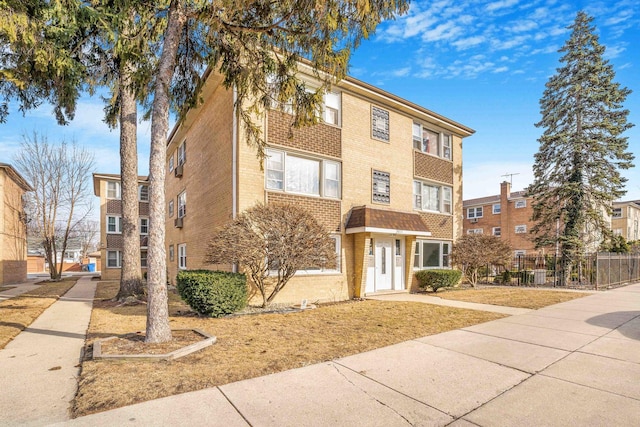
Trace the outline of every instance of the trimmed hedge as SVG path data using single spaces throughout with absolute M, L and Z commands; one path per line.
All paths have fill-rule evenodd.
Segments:
M 423 290 L 430 288 L 435 292 L 440 288 L 452 287 L 458 284 L 462 276 L 462 272 L 460 270 L 450 269 L 431 269 L 427 270 L 421 270 L 415 273 L 415 275 L 419 283 L 419 287 Z
M 247 304 L 247 289 L 246 278 L 244 274 L 205 270 L 187 270 L 178 272 L 177 279 L 177 290 L 184 301 L 195 311 L 201 315 L 212 317 L 221 317 L 243 309 Z

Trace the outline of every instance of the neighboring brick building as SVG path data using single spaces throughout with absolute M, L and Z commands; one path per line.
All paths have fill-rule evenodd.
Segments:
M 31 186 L 10 164 L 0 163 L 0 285 L 25 281 L 27 277 L 27 242 L 26 217 L 24 209 L 23 196 L 26 192 L 34 190 Z
M 640 240 L 640 205 L 638 201 L 621 201 L 613 203 L 612 226 L 613 235 L 621 235 L 628 241 L 635 241 Z
M 256 203 L 289 202 L 304 207 L 314 214 L 335 240 L 340 265 L 333 271 L 308 270 L 298 273 L 278 296 L 276 302 L 322 301 L 341 300 L 381 291 L 406 290 L 412 286 L 414 268 L 448 267 L 448 252 L 454 240 L 462 234 L 462 139 L 474 133 L 472 129 L 353 78 L 345 78 L 326 95 L 322 113 L 323 123 L 290 132 L 291 115 L 275 110 L 266 111 L 262 124 L 269 147 L 262 171 L 255 149 L 246 145 L 244 131 L 236 119 L 233 91 L 223 88 L 221 76 L 211 73 L 203 90 L 203 104 L 188 113 L 184 122 L 172 131 L 167 146 L 167 176 L 166 181 L 168 278 L 174 283 L 178 269 L 227 268 L 232 266 L 212 266 L 204 262 L 207 244 L 215 229 Z
M 119 174 L 109 174 L 93 173 L 94 194 L 100 198 L 100 243 L 99 248 L 101 255 L 100 265 L 102 280 L 119 280 L 121 275 L 122 250 L 123 246 L 122 229 L 122 222 L 121 179 Z M 149 220 L 149 206 L 148 177 L 138 177 L 139 188 L 138 192 L 139 200 L 139 217 L 138 229 L 140 233 L 141 247 L 141 262 L 142 272 L 146 272 L 146 261 Z
M 470 234 L 477 233 L 498 236 L 513 247 L 515 255 L 529 255 L 538 253 L 535 247 L 530 231 L 533 224 L 530 219 L 532 215 L 532 199 L 524 196 L 525 191 L 511 192 L 511 184 L 505 181 L 500 184 L 500 194 L 486 197 L 467 200 L 463 201 L 464 215 L 464 234 Z

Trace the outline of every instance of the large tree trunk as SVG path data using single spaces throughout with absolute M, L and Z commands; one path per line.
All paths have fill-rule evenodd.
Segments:
M 144 292 L 141 275 L 140 240 L 138 225 L 139 218 L 137 156 L 137 113 L 135 96 L 131 88 L 130 69 L 127 63 L 122 62 L 120 66 L 120 148 L 121 170 L 122 231 L 123 243 L 123 248 L 120 287 L 117 297 L 119 301 L 131 296 L 141 296 Z
M 149 176 L 150 186 L 150 223 L 148 251 L 148 293 L 146 341 L 152 343 L 165 342 L 172 339 L 168 316 L 168 302 L 166 276 L 165 229 L 165 198 L 164 187 L 166 160 L 166 140 L 169 129 L 169 88 L 173 75 L 181 31 L 186 21 L 186 17 L 183 6 L 179 0 L 175 0 L 171 2 L 161 57 L 158 66 L 157 80 L 155 82 L 152 110 L 151 142 Z

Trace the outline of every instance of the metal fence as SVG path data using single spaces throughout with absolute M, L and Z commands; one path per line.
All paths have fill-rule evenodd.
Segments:
M 602 289 L 613 287 L 640 280 L 640 254 L 597 253 L 582 256 L 573 266 L 567 281 L 565 278 L 564 267 L 556 255 L 521 255 L 514 258 L 510 266 L 501 266 L 489 265 L 480 271 L 479 283 L 513 286 L 540 286 L 588 289 Z

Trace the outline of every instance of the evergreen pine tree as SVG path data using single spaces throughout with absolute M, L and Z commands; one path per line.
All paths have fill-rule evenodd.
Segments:
M 559 52 L 564 54 L 559 61 L 563 64 L 549 80 L 540 103 L 542 119 L 536 126 L 544 129 L 534 164 L 534 182 L 529 189 L 529 194 L 534 198 L 532 219 L 537 223 L 532 229 L 537 247 L 559 244 L 565 282 L 570 276 L 572 267 L 585 251 L 597 248 L 599 241 L 610 233 L 607 217 L 611 212 L 611 203 L 625 193 L 624 186 L 626 179 L 620 175 L 620 170 L 632 167 L 633 154 L 627 152 L 628 142 L 623 133 L 634 125 L 626 121 L 629 111 L 623 108 L 623 103 L 630 91 L 614 81 L 615 73 L 611 64 L 603 58 L 605 47 L 601 45 L 592 25 L 593 18 L 580 10 L 570 28 L 571 35 Z

